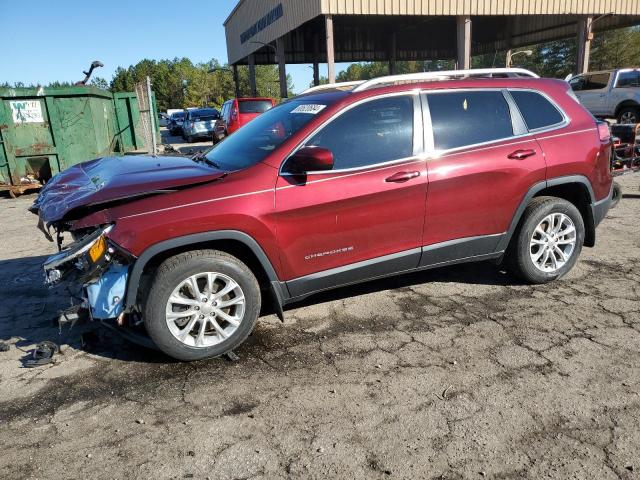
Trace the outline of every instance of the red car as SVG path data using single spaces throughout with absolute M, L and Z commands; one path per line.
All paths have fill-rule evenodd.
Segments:
M 45 186 L 31 209 L 39 214 L 42 231 L 70 232 L 75 241 L 47 260 L 44 268 L 48 285 L 67 279 L 84 292 L 84 304 L 93 318 L 129 327 L 142 325 L 158 348 L 177 359 L 191 360 L 220 355 L 240 345 L 250 333 L 264 304 L 273 304 L 281 317 L 284 306 L 320 291 L 377 278 L 459 263 L 484 260 L 505 261 L 513 273 L 530 283 L 546 283 L 565 275 L 575 264 L 583 246 L 595 245 L 596 227 L 610 208 L 612 185 L 610 167 L 611 145 L 608 127 L 598 123 L 572 96 L 564 81 L 532 78 L 468 78 L 437 81 L 426 75 L 423 81 L 409 83 L 401 77 L 372 80 L 349 88 L 330 88 L 294 98 L 264 113 L 231 137 L 195 158 L 125 156 L 94 160 L 62 171 Z
M 226 101 L 221 108 L 221 118 L 217 123 L 213 135 L 213 140 L 214 144 L 220 141 L 240 128 L 261 114 L 273 108 L 276 104 L 275 100 L 270 98 L 237 98 Z

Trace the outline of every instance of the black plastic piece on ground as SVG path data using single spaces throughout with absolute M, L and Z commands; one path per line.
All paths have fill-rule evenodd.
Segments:
M 26 360 L 24 366 L 27 368 L 32 368 L 45 365 L 51 363 L 53 359 L 54 354 L 59 353 L 59 348 L 57 344 L 53 342 L 49 341 L 43 341 L 37 345 L 32 354 L 32 358 Z
M 225 352 L 224 356 L 227 360 L 232 362 L 239 361 L 240 359 L 240 357 L 232 351 L 230 351 L 226 353 Z

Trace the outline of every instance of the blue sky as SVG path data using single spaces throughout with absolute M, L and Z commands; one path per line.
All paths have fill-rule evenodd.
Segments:
M 83 77 L 82 72 L 94 60 L 101 60 L 105 66 L 95 74 L 110 80 L 117 66 L 126 67 L 144 58 L 157 59 L 180 57 L 187 57 L 196 63 L 216 58 L 223 64 L 227 59 L 223 22 L 236 4 L 237 0 L 190 0 L 186 1 L 146 0 L 113 0 L 106 2 L 70 0 L 0 0 L 0 10 L 4 21 L 0 30 L 0 43 L 3 47 L 0 69 L 0 81 L 47 84 L 52 81 L 77 81 Z M 312 80 L 312 70 L 305 65 L 288 65 L 287 72 L 293 76 L 296 92 L 306 88 Z M 321 67 L 321 74 L 326 76 L 326 65 Z

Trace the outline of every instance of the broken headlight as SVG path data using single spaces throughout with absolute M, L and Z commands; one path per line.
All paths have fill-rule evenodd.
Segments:
M 45 285 L 53 285 L 57 283 L 68 274 L 75 271 L 87 275 L 92 273 L 111 260 L 111 254 L 108 240 L 106 236 L 112 230 L 113 224 L 103 229 L 98 229 L 91 234 L 87 235 L 60 252 L 48 258 L 44 265 L 45 279 Z

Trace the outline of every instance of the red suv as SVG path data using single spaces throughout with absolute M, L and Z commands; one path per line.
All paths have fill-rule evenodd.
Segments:
M 467 78 L 435 81 L 427 76 L 421 83 L 380 79 L 345 88 L 328 88 L 297 97 L 266 112 L 210 151 L 194 158 L 124 156 L 99 159 L 69 168 L 46 184 L 31 210 L 39 214 L 41 230 L 55 229 L 60 246 L 69 233 L 75 241 L 45 262 L 46 283 L 54 284 L 66 278 L 83 290 L 84 304 L 93 318 L 146 331 L 158 348 L 177 359 L 191 360 L 220 355 L 238 346 L 250 333 L 264 304 L 272 302 L 281 317 L 283 306 L 324 290 L 376 278 L 458 263 L 484 260 L 505 261 L 513 273 L 530 283 L 545 283 L 563 276 L 574 266 L 583 246 L 594 246 L 596 227 L 611 207 L 610 134 L 574 99 L 566 81 L 530 78 Z
M 237 98 L 226 101 L 221 108 L 221 118 L 217 123 L 213 135 L 213 140 L 214 144 L 220 141 L 240 128 L 261 114 L 269 110 L 275 106 L 275 100 L 268 98 Z

